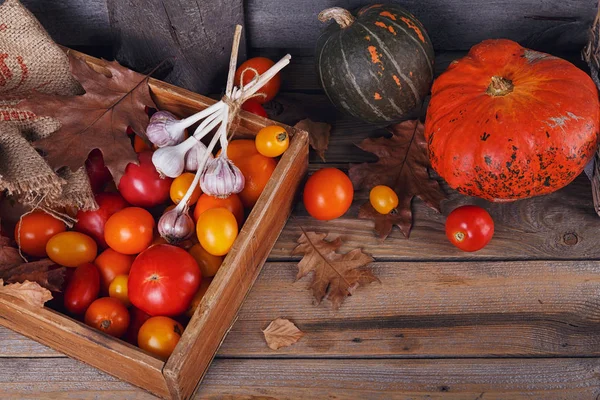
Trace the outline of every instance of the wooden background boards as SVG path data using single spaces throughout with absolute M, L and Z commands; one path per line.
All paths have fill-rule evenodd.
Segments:
M 199 391 L 196 398 L 295 398 L 504 399 L 508 398 L 593 399 L 600 396 L 600 219 L 594 212 L 587 178 L 581 176 L 570 186 L 554 194 L 510 204 L 494 204 L 449 193 L 449 200 L 442 205 L 443 216 L 435 213 L 418 200 L 414 202 L 415 224 L 409 241 L 396 229 L 384 243 L 371 234 L 372 224 L 355 218 L 358 208 L 367 198 L 367 193 L 358 193 L 348 215 L 332 222 L 318 222 L 308 217 L 301 203 L 284 230 Z M 350 162 L 375 161 L 353 145 L 365 137 L 385 135 L 385 129 L 363 124 L 337 112 L 320 90 L 314 73 L 311 44 L 294 42 L 303 30 L 306 38 L 314 37 L 314 12 L 335 2 L 253 0 L 246 2 L 245 15 L 249 54 L 276 58 L 291 50 L 293 63 L 283 71 L 283 91 L 269 107 L 271 117 L 292 124 L 306 116 L 334 124 L 327 160 L 328 165 L 347 169 Z M 486 2 L 422 1 L 406 2 L 427 25 L 437 47 L 436 70 L 438 74 L 454 59 L 461 56 L 474 39 L 510 34 L 513 39 L 537 40 L 538 49 L 558 41 L 552 52 L 570 51 L 568 58 L 577 63 L 585 26 L 595 16 L 595 1 L 496 1 L 488 5 L 496 11 L 488 14 Z M 72 397 L 83 398 L 146 399 L 152 397 L 144 392 L 5 329 L 0 329 L 0 397 L 13 398 Z M 381 281 L 360 289 L 335 313 L 325 303 L 314 307 L 306 280 L 294 282 L 298 258 L 289 255 L 300 233 L 299 226 L 344 239 L 343 252 L 358 246 L 375 257 L 374 271 Z M 496 234 L 490 245 L 478 253 L 466 254 L 451 247 L 443 233 L 444 215 L 460 204 L 479 204 L 489 209 L 496 223 Z M 266 346 L 261 331 L 276 317 L 291 318 L 306 335 L 294 346 L 273 352 Z M 88 13 L 91 22 L 78 24 L 83 39 L 104 25 L 102 1 L 80 1 L 82 8 L 98 5 L 99 14 Z M 46 24 L 61 20 L 50 16 L 54 7 L 76 1 L 38 2 L 40 19 Z M 72 26 L 55 26 L 50 30 L 68 46 Z M 311 171 L 323 167 L 321 160 L 311 154 Z M 96 51 L 106 51 L 114 42 L 104 42 Z M 462 10 L 470 16 L 475 26 L 463 19 Z M 99 44 L 81 40 L 78 47 Z M 354 1 L 336 2 L 336 5 L 356 5 Z M 461 29 L 466 34 L 452 35 L 452 29 Z M 67 12 L 80 14 L 84 8 Z

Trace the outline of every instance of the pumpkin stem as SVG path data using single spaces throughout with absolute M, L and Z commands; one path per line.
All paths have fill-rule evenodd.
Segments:
M 492 96 L 504 96 L 512 92 L 514 87 L 512 81 L 506 78 L 499 76 L 492 76 L 490 85 L 488 87 L 486 93 Z
M 324 23 L 330 21 L 328 20 L 334 19 L 337 24 L 343 29 L 347 28 L 354 23 L 355 19 L 349 11 L 340 7 L 333 7 L 324 10 L 319 13 L 318 17 L 319 21 Z

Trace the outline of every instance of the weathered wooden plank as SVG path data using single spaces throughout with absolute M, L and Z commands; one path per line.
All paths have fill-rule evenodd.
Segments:
M 157 73 L 156 77 L 171 83 L 199 93 L 206 93 L 211 90 L 219 91 L 225 84 L 235 25 L 244 23 L 244 13 L 242 0 L 231 0 L 215 2 L 178 0 L 174 1 L 152 0 L 140 5 L 118 0 L 107 1 L 117 60 L 136 71 L 147 72 L 163 61 L 167 62 Z M 245 57 L 245 41 L 242 41 L 239 57 L 242 61 Z
M 23 4 L 34 14 L 56 42 L 68 46 L 105 46 L 111 44 L 111 33 L 106 0 L 22 0 Z
M 582 47 L 587 39 L 585 30 L 590 26 L 596 12 L 596 0 L 575 1 L 540 0 L 503 0 L 482 3 L 477 0 L 460 1 L 442 0 L 404 0 L 396 2 L 411 12 L 424 24 L 436 49 L 453 50 L 465 50 L 484 39 L 493 38 L 507 38 L 519 41 L 539 49 L 565 47 L 577 51 Z M 317 21 L 317 13 L 328 7 L 341 6 L 351 9 L 364 5 L 364 0 L 350 0 L 343 2 L 328 0 L 283 1 L 279 0 L 248 0 L 247 5 L 247 18 L 250 35 L 250 43 L 252 47 L 313 47 L 320 33 L 326 25 Z
M 0 326 L 0 357 L 59 357 L 63 354 L 13 331 L 7 328 Z
M 572 358 L 568 359 L 545 359 L 377 360 L 215 360 L 195 399 L 246 399 L 251 398 L 296 399 L 334 398 L 355 399 L 507 399 L 594 399 L 600 392 L 598 373 L 600 362 L 598 358 Z M 72 359 L 2 359 L 0 363 L 0 395 L 4 398 L 35 399 L 43 398 L 114 399 L 150 399 L 155 397 Z

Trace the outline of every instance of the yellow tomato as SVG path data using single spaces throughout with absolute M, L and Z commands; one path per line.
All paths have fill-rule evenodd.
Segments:
M 221 256 L 227 254 L 236 239 L 238 232 L 238 227 L 235 215 L 225 208 L 214 208 L 205 211 L 198 218 L 196 229 L 198 239 L 203 248 L 209 253 L 215 256 Z
M 181 324 L 170 318 L 162 316 L 156 316 L 148 319 L 140 328 L 138 334 L 138 343 L 139 347 L 155 355 L 164 360 L 168 359 L 180 339 L 184 329 Z
M 397 207 L 399 200 L 397 195 L 389 186 L 379 185 L 374 187 L 371 191 L 369 196 L 371 204 L 376 211 L 382 214 L 387 214 Z
M 187 317 L 192 317 L 196 309 L 200 303 L 206 292 L 207 291 L 212 280 L 212 278 L 205 278 L 203 277 L 198 290 L 194 296 L 190 305 L 186 313 Z
M 115 298 L 119 300 L 128 308 L 131 304 L 131 303 L 128 297 L 128 275 L 119 275 L 114 278 L 109 287 L 109 296 Z
M 46 243 L 46 251 L 50 259 L 54 262 L 60 265 L 70 267 L 76 267 L 84 263 L 93 262 L 97 254 L 97 244 L 90 236 L 77 232 L 71 231 L 56 234 Z
M 209 277 L 213 277 L 216 273 L 221 265 L 224 257 L 219 256 L 215 256 L 209 253 L 199 244 L 195 244 L 188 251 L 197 262 L 202 274 L 202 278 Z
M 182 200 L 186 193 L 189 188 L 193 182 L 195 174 L 189 172 L 185 172 L 181 174 L 181 175 L 174 179 L 170 187 L 170 196 L 172 201 L 177 204 Z M 202 193 L 198 184 L 193 191 L 188 204 L 189 205 L 195 204 L 198 199 Z
M 274 125 L 262 128 L 258 133 L 255 139 L 255 144 L 258 152 L 263 155 L 269 157 L 277 157 L 284 153 L 289 146 L 289 137 L 285 129 L 279 126 Z

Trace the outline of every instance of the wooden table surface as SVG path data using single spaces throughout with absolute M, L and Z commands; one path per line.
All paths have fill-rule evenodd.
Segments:
M 344 217 L 327 223 L 310 219 L 300 203 L 287 224 L 201 386 L 196 398 L 308 398 L 495 399 L 520 398 L 553 399 L 593 399 L 600 395 L 600 218 L 593 211 L 589 182 L 583 175 L 567 188 L 550 195 L 509 204 L 491 204 L 481 200 L 463 197 L 447 189 L 449 200 L 443 203 L 442 214 L 435 213 L 419 200 L 414 200 L 414 227 L 409 241 L 396 229 L 384 243 L 373 235 L 371 222 L 356 219 L 358 207 L 367 199 L 367 193 L 356 193 L 354 204 Z M 154 396 L 4 328 L 0 328 L 0 398 L 150 399 Z M 336 313 L 326 303 L 314 306 L 306 279 L 295 282 L 297 257 L 290 254 L 301 229 L 328 232 L 330 239 L 342 237 L 343 252 L 359 246 L 376 259 L 372 269 L 382 282 L 359 288 Z M 347 170 L 350 162 L 374 161 L 373 157 L 353 146 L 363 138 L 385 134 L 383 129 L 360 123 L 335 111 L 318 87 L 310 55 L 298 54 L 284 73 L 283 91 L 269 110 L 273 117 L 289 124 L 307 116 L 334 124 L 327 163 Z M 444 236 L 444 216 L 458 205 L 467 203 L 485 206 L 495 220 L 496 233 L 488 247 L 474 254 L 462 253 L 451 246 Z M 306 334 L 297 344 L 274 352 L 266 346 L 261 330 L 277 317 L 290 318 Z M 436 70 L 441 71 L 461 53 L 438 54 Z M 316 156 L 311 155 L 311 171 L 324 166 Z M 267 52 L 274 58 L 283 52 Z

